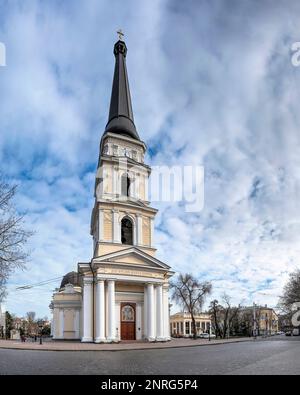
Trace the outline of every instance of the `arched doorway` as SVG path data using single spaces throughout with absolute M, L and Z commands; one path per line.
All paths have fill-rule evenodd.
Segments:
M 136 317 L 135 319 L 136 313 L 136 308 L 135 304 L 131 303 L 121 303 L 121 318 L 120 316 L 121 324 L 121 340 L 135 340 L 136 338 L 136 327 L 135 329 L 136 323 L 135 324 Z
M 132 221 L 128 217 L 124 217 L 121 222 L 121 240 L 122 244 L 133 245 L 133 225 Z

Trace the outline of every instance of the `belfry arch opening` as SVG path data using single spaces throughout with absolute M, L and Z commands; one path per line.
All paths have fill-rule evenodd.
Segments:
M 121 178 L 121 195 L 124 196 L 130 196 L 130 184 L 131 182 L 129 176 L 127 174 L 123 174 Z
M 127 217 L 124 217 L 121 222 L 121 240 L 122 244 L 133 245 L 133 223 L 131 219 Z

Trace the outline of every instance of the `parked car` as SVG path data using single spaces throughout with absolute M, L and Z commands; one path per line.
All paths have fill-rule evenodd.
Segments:
M 216 337 L 216 335 L 214 334 L 209 335 L 208 333 L 203 333 L 199 335 L 200 338 L 207 339 L 212 338 L 210 339 L 215 339 Z
M 277 333 L 276 331 L 276 335 L 283 335 L 286 333 L 282 331 L 278 331 Z
M 292 336 L 292 332 L 291 331 L 287 331 L 285 334 L 285 336 Z
M 173 333 L 172 336 L 174 338 L 181 338 L 184 337 L 180 334 Z

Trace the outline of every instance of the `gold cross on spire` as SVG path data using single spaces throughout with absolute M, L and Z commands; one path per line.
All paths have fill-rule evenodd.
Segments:
M 124 34 L 120 28 L 117 32 L 117 33 L 119 36 L 119 40 L 121 40 L 122 42 L 124 35 Z

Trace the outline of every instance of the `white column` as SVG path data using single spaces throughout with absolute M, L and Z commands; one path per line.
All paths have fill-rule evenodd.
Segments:
M 154 318 L 154 285 L 150 283 L 151 284 L 147 284 L 147 303 L 148 301 L 147 308 L 148 315 L 147 319 L 148 323 L 147 335 L 147 339 L 150 341 L 155 341 L 155 337 Z
M 146 175 L 143 177 L 143 181 L 141 182 L 144 182 L 145 188 L 145 200 L 148 201 L 149 199 L 149 194 L 148 187 L 149 179 L 148 175 Z
M 92 288 L 93 280 L 91 277 L 85 277 L 83 281 L 84 282 L 83 293 L 83 336 L 81 341 L 84 342 L 92 342 L 93 340 L 92 317 L 93 314 L 92 309 L 92 300 L 93 296 L 92 294 L 93 286 Z
M 59 338 L 64 338 L 64 311 L 65 310 L 61 309 L 59 311 Z
M 112 210 L 113 218 L 113 242 L 116 243 L 121 243 L 121 233 L 119 221 L 119 212 L 115 210 Z
M 116 302 L 115 305 L 115 326 L 116 330 L 115 335 L 116 341 L 121 341 L 121 325 L 120 314 L 121 304 L 120 302 Z
M 137 174 L 139 173 L 135 174 L 134 183 L 134 198 L 138 199 L 139 198 L 138 191 L 139 178 L 139 174 Z
M 137 245 L 138 232 L 137 219 L 134 221 L 133 222 L 133 245 Z
M 96 292 L 96 309 L 95 313 L 96 317 L 96 337 L 95 342 L 98 343 L 106 341 L 105 336 L 105 301 L 104 284 L 104 280 L 102 279 L 97 279 Z
M 105 165 L 103 166 L 102 167 L 102 184 L 101 182 L 102 186 L 101 197 L 102 197 L 106 194 L 107 188 L 107 169 Z
M 119 168 L 118 167 L 118 171 L 116 173 L 116 193 L 117 195 L 121 195 L 122 189 L 121 191 L 122 187 L 122 181 L 121 183 L 122 179 L 121 178 L 124 171 Z M 119 160 L 119 165 L 121 164 L 121 160 Z
M 131 174 L 128 174 L 130 180 L 129 193 L 129 197 L 130 197 L 134 198 L 135 196 L 135 187 L 134 174 L 130 173 Z
M 98 240 L 96 241 L 100 241 L 100 242 L 104 240 L 104 213 L 103 209 L 100 209 L 99 212 L 98 230 Z
M 148 303 L 147 299 L 148 289 L 146 285 L 144 288 L 144 307 L 143 305 L 144 310 L 144 314 L 143 331 L 143 335 L 146 340 L 148 337 L 148 318 L 147 303 Z
M 136 340 L 141 340 L 142 338 L 142 324 L 141 309 L 141 305 L 139 302 L 136 306 Z
M 54 334 L 53 329 L 53 325 L 54 321 L 55 320 L 51 319 L 50 328 L 51 329 L 50 336 L 54 337 L 53 336 L 53 332 Z
M 80 313 L 79 309 L 76 309 L 75 312 L 75 319 L 74 326 L 75 334 L 75 338 L 78 339 L 80 338 Z
M 141 215 L 137 215 L 137 222 L 136 220 L 137 226 L 137 245 L 142 245 L 142 217 Z
M 118 192 L 117 188 L 118 174 L 118 170 L 114 165 L 112 168 L 112 192 L 115 198 L 115 196 L 116 196 Z
M 54 340 L 56 337 L 56 327 L 55 327 L 57 316 L 56 310 L 54 307 L 53 312 L 53 314 L 51 326 L 52 336 Z
M 169 301 L 169 291 L 168 287 L 163 287 L 163 312 L 164 332 L 164 336 L 165 340 L 171 340 L 170 333 L 170 320 Z M 185 331 L 185 326 L 184 329 Z
M 160 284 L 156 286 L 156 339 L 157 341 L 161 341 L 165 340 L 163 330 L 163 293 L 162 284 Z
M 107 340 L 111 342 L 116 341 L 116 333 L 115 312 L 115 280 L 108 280 L 108 338 Z

